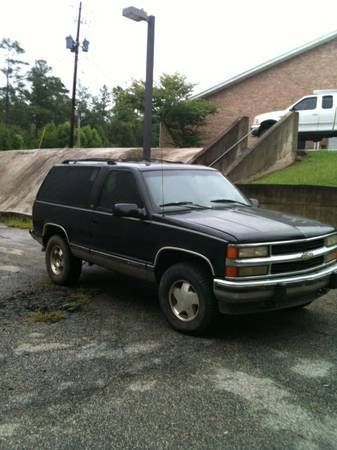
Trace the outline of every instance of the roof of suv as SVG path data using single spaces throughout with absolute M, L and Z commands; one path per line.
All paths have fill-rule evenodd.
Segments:
M 79 160 L 66 160 L 62 163 L 56 165 L 61 165 L 84 166 L 92 165 L 99 166 L 107 166 L 126 167 L 136 169 L 140 171 L 164 170 L 192 170 L 216 170 L 206 166 L 190 164 L 165 162 L 157 161 L 145 162 L 147 161 L 138 161 L 122 162 L 106 159 L 81 159 Z

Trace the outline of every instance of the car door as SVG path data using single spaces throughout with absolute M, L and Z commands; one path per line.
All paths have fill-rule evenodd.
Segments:
M 330 94 L 331 95 L 324 95 L 321 97 L 320 106 L 321 106 L 320 110 L 319 131 L 331 131 L 334 125 L 336 112 L 336 106 L 334 100 L 334 96 Z
M 317 96 L 309 96 L 311 97 L 306 97 L 302 99 L 293 106 L 291 110 L 299 112 L 299 132 L 314 131 L 318 131 L 319 121 L 319 115 L 317 107 L 318 103 Z
M 106 176 L 102 184 L 102 188 L 98 194 L 91 221 L 92 249 L 99 252 L 121 256 L 128 256 L 133 253 L 130 249 L 129 228 L 133 228 L 133 221 L 137 224 L 140 220 L 127 217 L 121 217 L 114 215 L 113 210 L 114 205 L 118 203 L 129 203 L 136 204 L 139 208 L 143 208 L 143 202 L 140 195 L 135 176 L 131 171 L 119 168 L 115 168 L 108 171 Z M 136 232 L 137 227 L 132 232 Z
M 92 216 L 91 224 L 92 236 L 91 261 L 95 263 L 130 275 L 148 279 L 152 277 L 148 268 L 149 262 L 153 260 L 153 238 L 151 234 L 151 222 L 139 218 L 129 217 L 120 217 L 113 214 L 113 206 L 118 203 L 130 203 L 135 204 L 140 208 L 144 208 L 144 203 L 135 174 L 130 171 L 116 168 L 109 171 L 104 180 L 101 190 L 98 195 Z

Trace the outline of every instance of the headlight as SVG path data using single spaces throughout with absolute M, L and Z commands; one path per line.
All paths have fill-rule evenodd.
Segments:
M 231 260 L 235 259 L 250 258 L 267 257 L 269 254 L 269 250 L 268 246 L 256 246 L 238 247 L 234 245 L 229 245 L 227 248 L 226 257 Z
M 329 247 L 335 245 L 337 245 L 337 234 L 333 234 L 335 235 L 328 236 L 325 240 L 325 245 Z
M 324 261 L 326 263 L 333 261 L 337 259 L 337 252 L 335 251 L 331 253 L 330 253 L 326 255 L 325 254 Z
M 231 266 L 227 266 L 225 272 L 225 276 L 230 278 L 243 277 L 256 276 L 267 275 L 268 271 L 268 266 L 264 265 L 266 266 L 251 266 L 243 267 Z
M 238 268 L 238 277 L 251 276 L 266 275 L 268 272 L 268 266 L 251 266 L 249 267 L 242 267 Z
M 268 256 L 269 251 L 267 246 L 258 246 L 256 247 L 244 247 L 238 248 L 238 257 L 241 258 L 249 258 L 260 257 L 264 257 Z

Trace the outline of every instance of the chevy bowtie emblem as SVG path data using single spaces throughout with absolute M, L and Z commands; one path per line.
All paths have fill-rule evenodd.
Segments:
M 312 258 L 314 256 L 313 252 L 304 252 L 302 255 L 302 259 L 305 260 Z

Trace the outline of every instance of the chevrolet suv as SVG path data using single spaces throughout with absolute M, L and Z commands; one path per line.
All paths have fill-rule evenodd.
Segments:
M 288 308 L 303 307 L 337 285 L 337 232 L 333 227 L 311 220 L 259 208 L 217 171 L 208 167 L 193 165 L 146 163 L 117 163 L 107 160 L 78 160 L 55 165 L 42 183 L 33 206 L 33 228 L 30 233 L 45 249 L 46 268 L 52 281 L 57 284 L 70 284 L 79 280 L 83 261 L 151 282 L 158 286 L 160 306 L 169 323 L 176 329 L 188 333 L 200 333 L 209 327 L 217 313 L 238 314 L 267 311 Z

